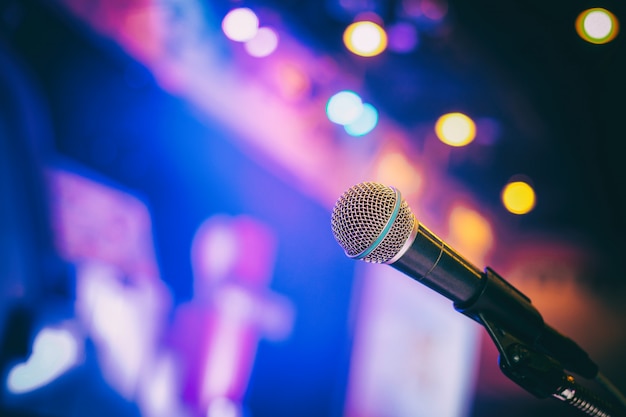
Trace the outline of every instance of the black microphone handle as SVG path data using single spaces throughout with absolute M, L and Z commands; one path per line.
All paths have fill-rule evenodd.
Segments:
M 465 303 L 475 298 L 482 290 L 484 283 L 482 272 L 446 244 L 420 223 L 417 228 L 416 236 L 411 245 L 399 259 L 390 265 L 456 303 Z
M 545 324 L 541 315 L 531 303 L 529 298 L 489 268 L 482 272 L 426 228 L 419 223 L 415 238 L 411 245 L 391 266 L 430 288 L 452 301 L 456 310 L 482 324 L 481 315 L 497 325 L 500 330 L 508 332 L 521 341 L 548 354 L 560 362 L 565 368 L 586 378 L 594 378 L 598 371 L 597 365 L 591 361 L 587 353 L 572 340 L 562 335 L 551 327 Z

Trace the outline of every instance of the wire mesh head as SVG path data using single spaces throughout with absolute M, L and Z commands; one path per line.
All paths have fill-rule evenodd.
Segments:
M 383 263 L 390 261 L 398 254 L 410 237 L 416 220 L 408 205 L 394 189 L 379 183 L 365 182 L 354 186 L 347 190 L 337 201 L 334 207 L 331 218 L 331 225 L 334 237 L 349 257 L 362 259 L 368 262 Z M 397 215 L 393 218 L 396 207 L 397 199 L 401 200 Z M 369 251 L 365 256 L 359 256 Z

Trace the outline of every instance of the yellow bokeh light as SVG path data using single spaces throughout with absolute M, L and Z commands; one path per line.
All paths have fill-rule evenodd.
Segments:
M 387 35 L 384 29 L 376 23 L 369 21 L 359 21 L 353 23 L 346 28 L 343 35 L 343 40 L 345 45 L 349 51 L 357 55 L 365 57 L 370 57 L 378 55 L 386 49 L 388 40 Z
M 580 13 L 576 20 L 575 25 L 576 30 L 579 36 L 586 41 L 595 44 L 604 44 L 610 42 L 617 36 L 619 29 L 619 24 L 617 18 L 608 10 L 601 8 L 591 8 Z
M 464 146 L 472 142 L 476 136 L 476 126 L 473 120 L 464 114 L 456 112 L 442 115 L 437 121 L 435 125 L 435 131 L 438 137 L 442 142 L 455 147 L 459 147 Z
M 506 209 L 513 214 L 525 214 L 529 212 L 534 208 L 536 201 L 535 191 L 528 183 L 521 181 L 515 181 L 507 184 L 504 188 L 501 195 L 502 201 Z

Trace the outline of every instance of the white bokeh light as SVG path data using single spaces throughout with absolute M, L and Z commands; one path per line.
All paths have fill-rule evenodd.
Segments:
M 259 20 L 255 13 L 250 8 L 238 8 L 230 11 L 224 18 L 222 22 L 222 28 L 226 36 L 233 41 L 244 42 L 251 40 L 256 36 L 259 29 Z
M 600 39 L 608 36 L 611 32 L 613 28 L 613 23 L 611 17 L 607 13 L 598 10 L 590 12 L 585 18 L 583 23 L 585 32 L 593 38 Z
M 578 34 L 582 39 L 590 43 L 597 44 L 605 44 L 612 41 L 618 35 L 619 29 L 619 22 L 615 15 L 607 9 L 601 8 L 593 8 L 582 11 L 578 16 L 575 23 L 575 27 Z
M 266 27 L 261 27 L 258 31 L 255 37 L 245 43 L 245 49 L 251 56 L 258 57 L 264 57 L 270 55 L 278 47 L 278 36 L 273 29 Z
M 363 104 L 363 109 L 360 116 L 355 120 L 349 124 L 343 125 L 347 133 L 353 136 L 362 136 L 370 132 L 377 125 L 378 121 L 378 112 L 375 107 L 368 103 Z
M 369 22 L 363 22 L 362 24 L 356 27 L 353 33 L 352 40 L 355 47 L 359 50 L 363 52 L 371 52 L 377 48 L 381 41 L 381 36 L 379 31 L 373 23 Z
M 363 111 L 363 103 L 361 98 L 355 93 L 346 89 L 334 95 L 329 100 L 326 108 L 327 116 L 331 122 L 342 125 L 347 125 L 357 120 Z
M 387 35 L 383 28 L 374 22 L 368 21 L 359 21 L 353 23 L 346 28 L 343 37 L 344 43 L 349 50 L 354 53 L 361 56 L 368 57 L 375 56 L 383 52 L 387 46 Z

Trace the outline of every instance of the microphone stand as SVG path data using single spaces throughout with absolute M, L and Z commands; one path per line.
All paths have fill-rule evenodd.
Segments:
M 604 399 L 577 383 L 574 377 L 565 371 L 560 363 L 548 355 L 532 348 L 494 326 L 487 318 L 481 317 L 485 328 L 496 345 L 499 352 L 499 366 L 504 375 L 523 388 L 539 398 L 543 399 L 551 396 L 567 403 L 591 416 L 606 417 L 626 417 L 626 410 L 618 404 Z
M 575 381 L 574 377 L 565 371 L 562 361 L 554 358 L 561 356 L 561 352 L 550 352 L 535 343 L 531 343 L 523 337 L 516 337 L 515 332 L 507 330 L 506 321 L 500 320 L 493 307 L 489 294 L 483 297 L 483 293 L 467 307 L 455 306 L 461 312 L 471 317 L 484 326 L 499 351 L 499 366 L 504 375 L 535 396 L 542 399 L 550 397 L 556 398 L 593 417 L 626 417 L 626 407 L 623 396 L 605 381 L 605 386 L 615 397 L 613 401 L 603 398 Z M 494 291 L 514 291 L 516 298 L 519 294 L 515 289 L 488 267 L 483 276 Z M 584 377 L 590 377 L 586 363 L 581 366 Z M 569 360 L 569 367 L 577 368 L 577 364 Z M 604 378 L 596 375 L 601 384 Z M 528 307 L 533 309 L 528 299 Z M 564 357 L 571 359 L 566 352 Z

